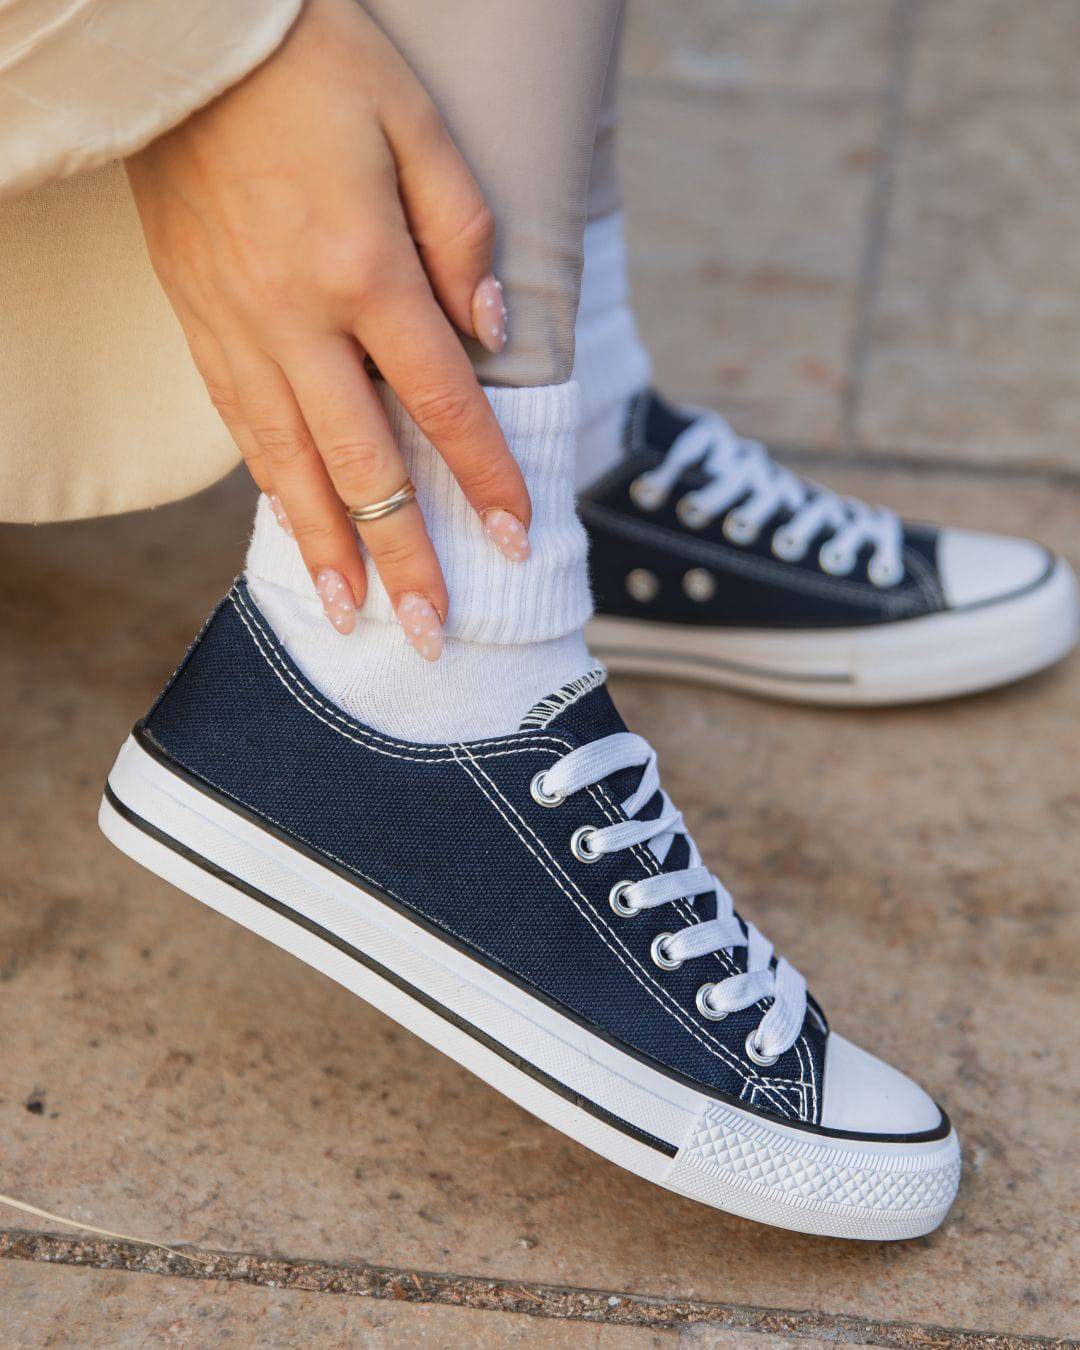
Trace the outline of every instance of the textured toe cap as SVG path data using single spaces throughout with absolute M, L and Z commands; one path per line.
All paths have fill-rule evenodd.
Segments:
M 931 1097 L 903 1074 L 833 1032 L 827 1042 L 821 1122 L 822 1127 L 848 1132 L 882 1135 L 910 1135 L 933 1131 L 943 1123 L 942 1113 Z
M 946 604 L 951 608 L 982 603 L 1006 597 L 1031 585 L 1047 574 L 1052 559 L 1043 547 L 1027 540 L 950 528 L 939 532 L 937 562 Z

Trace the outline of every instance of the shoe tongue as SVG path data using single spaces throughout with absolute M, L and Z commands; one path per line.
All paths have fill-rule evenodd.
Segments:
M 638 426 L 642 441 L 652 450 L 666 452 L 678 436 L 690 426 L 695 419 L 695 415 L 691 412 L 678 409 L 669 403 L 654 390 L 649 389 L 639 394 L 635 405 L 630 414 L 629 426 Z

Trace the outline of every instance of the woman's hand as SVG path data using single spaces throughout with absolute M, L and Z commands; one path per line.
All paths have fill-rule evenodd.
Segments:
M 505 309 L 491 267 L 494 230 L 490 212 L 433 105 L 403 60 L 354 0 L 309 0 L 294 30 L 274 56 L 238 85 L 128 161 L 128 172 L 155 268 L 179 318 L 200 371 L 258 486 L 278 501 L 335 627 L 348 633 L 365 592 L 365 572 L 347 506 L 366 506 L 395 494 L 408 477 L 363 359 L 369 357 L 447 463 L 477 513 L 506 512 L 529 527 L 528 492 L 452 325 L 497 352 L 505 343 Z M 407 595 L 421 595 L 445 618 L 449 601 L 438 561 L 415 500 L 384 518 L 358 527 L 396 609 Z M 505 528 L 488 530 L 496 546 L 516 559 L 527 555 L 527 537 L 511 523 L 512 545 Z

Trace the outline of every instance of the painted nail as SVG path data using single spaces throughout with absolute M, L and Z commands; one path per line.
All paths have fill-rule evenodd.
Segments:
M 500 552 L 512 562 L 523 562 L 530 556 L 531 546 L 527 532 L 521 521 L 511 513 L 502 509 L 492 509 L 485 512 L 482 519 L 485 532 Z
M 396 613 L 407 641 L 425 660 L 432 662 L 438 660 L 443 648 L 442 626 L 438 613 L 428 600 L 416 593 L 406 593 L 399 602 Z
M 294 533 L 286 513 L 277 494 L 268 494 L 268 502 L 278 524 L 288 537 L 294 538 Z
M 315 580 L 316 588 L 326 616 L 337 631 L 345 636 L 354 630 L 356 612 L 352 592 L 342 573 L 335 569 L 323 567 L 317 574 Z
M 507 339 L 507 313 L 503 297 L 503 285 L 490 273 L 477 286 L 472 299 L 472 316 L 475 336 L 488 351 L 497 354 L 504 349 Z

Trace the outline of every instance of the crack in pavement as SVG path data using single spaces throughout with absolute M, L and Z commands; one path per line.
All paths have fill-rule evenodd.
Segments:
M 645 1295 L 367 1265 L 337 1265 L 319 1261 L 181 1247 L 171 1252 L 130 1243 L 72 1237 L 32 1231 L 0 1229 L 0 1258 L 201 1280 L 225 1280 L 270 1288 L 356 1296 L 660 1330 L 706 1325 L 721 1329 L 799 1338 L 822 1338 L 840 1344 L 871 1345 L 917 1350 L 1012 1350 L 1024 1347 L 1073 1348 L 1080 1343 L 1069 1339 L 942 1327 L 913 1322 L 881 1320 L 809 1310 L 790 1310 L 652 1297 Z

